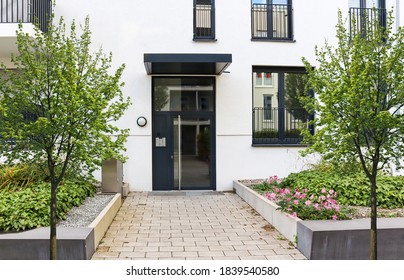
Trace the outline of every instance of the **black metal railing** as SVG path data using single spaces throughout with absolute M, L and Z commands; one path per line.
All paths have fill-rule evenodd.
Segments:
M 309 124 L 310 116 L 304 108 L 269 108 L 255 107 L 253 110 L 253 144 L 275 143 L 296 144 L 300 143 L 302 139 L 301 132 L 304 128 L 309 128 Z
M 215 23 L 214 18 L 215 20 L 214 10 L 215 12 L 213 1 L 207 0 L 202 1 L 196 1 L 194 8 L 194 39 L 215 39 Z
M 350 8 L 349 12 L 350 22 L 350 33 L 352 38 L 358 34 L 365 37 L 371 32 L 375 30 L 375 19 L 381 27 L 386 27 L 387 22 L 387 18 L 386 9 L 366 8 Z
M 293 38 L 292 31 L 292 5 L 286 4 L 252 4 L 251 16 L 252 20 L 252 39 L 269 39 L 290 40 Z
M 52 0 L 0 0 L 0 23 L 35 23 L 37 22 L 41 30 L 45 33 L 48 29 L 49 18 L 51 14 L 52 10 Z

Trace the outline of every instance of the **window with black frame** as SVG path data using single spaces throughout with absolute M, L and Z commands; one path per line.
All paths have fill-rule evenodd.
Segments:
M 299 144 L 302 140 L 301 133 L 303 129 L 308 128 L 313 132 L 313 128 L 309 126 L 309 122 L 314 116 L 309 114 L 303 106 L 301 99 L 302 96 L 312 95 L 311 91 L 307 91 L 308 76 L 303 68 L 273 68 L 253 67 L 253 145 L 266 145 L 277 144 L 294 145 Z M 261 80 L 271 78 L 271 82 L 267 85 Z
M 215 40 L 215 5 L 214 0 L 194 0 L 194 40 Z
M 349 13 L 350 21 L 349 19 L 351 37 L 357 34 L 361 34 L 361 36 L 365 36 L 373 30 L 372 21 L 377 20 L 381 27 L 386 27 L 387 23 L 387 19 L 386 0 L 349 0 Z
M 293 20 L 292 9 L 292 0 L 251 0 L 252 39 L 281 40 L 293 40 L 292 24 Z

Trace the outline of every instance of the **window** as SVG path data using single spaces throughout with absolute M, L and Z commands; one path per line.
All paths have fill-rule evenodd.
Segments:
M 258 86 L 273 86 L 273 84 L 272 73 L 268 73 L 262 72 L 264 73 L 254 73 L 255 79 L 255 85 Z
M 253 84 L 253 145 L 272 145 L 270 144 L 294 145 L 298 144 L 302 141 L 301 131 L 305 128 L 309 127 L 309 122 L 313 117 L 303 107 L 300 101 L 300 97 L 310 94 L 306 89 L 308 78 L 304 68 L 294 67 L 283 68 L 265 67 L 253 67 L 253 77 L 257 77 L 260 73 L 271 73 L 272 87 L 263 87 L 263 76 L 261 83 L 257 82 L 258 77 Z M 313 133 L 313 127 L 310 128 Z
M 386 2 L 385 0 L 349 0 L 350 29 L 350 32 L 352 36 L 359 33 L 364 36 L 374 28 L 368 23 L 375 19 L 379 20 L 381 26 L 386 27 L 387 25 Z
M 252 39 L 286 40 L 293 40 L 292 29 L 292 0 L 252 0 L 251 14 L 252 22 Z
M 194 0 L 194 40 L 215 40 L 215 17 L 214 0 Z
M 264 120 L 272 120 L 272 95 L 263 95 L 264 100 L 263 98 L 264 115 Z
M 162 112 L 175 111 L 188 112 L 199 111 L 210 112 L 214 111 L 214 85 L 211 78 L 189 77 L 155 77 L 153 80 L 153 110 Z

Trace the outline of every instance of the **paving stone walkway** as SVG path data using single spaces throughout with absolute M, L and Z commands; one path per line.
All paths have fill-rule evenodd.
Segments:
M 303 255 L 296 249 L 277 231 L 235 193 L 224 192 L 130 192 L 94 255 L 92 259 L 160 259 L 171 260 L 175 259 L 206 260 L 252 260 L 280 259 L 284 260 L 305 259 Z

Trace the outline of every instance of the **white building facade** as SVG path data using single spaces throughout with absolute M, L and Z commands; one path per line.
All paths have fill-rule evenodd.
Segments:
M 334 36 L 338 10 L 349 20 L 350 11 L 358 16 L 369 8 L 394 9 L 397 25 L 404 16 L 399 0 L 169 0 L 162 1 L 134 0 L 110 1 L 106 0 L 71 0 L 57 2 L 55 13 L 69 22 L 74 19 L 81 23 L 88 14 L 93 37 L 94 50 L 101 46 L 105 52 L 112 51 L 115 68 L 125 62 L 126 68 L 123 77 L 125 95 L 130 97 L 133 103 L 118 124 L 131 130 L 126 147 L 128 160 L 124 165 L 124 181 L 128 182 L 132 191 L 172 190 L 212 190 L 223 191 L 232 190 L 232 180 L 250 178 L 264 178 L 274 175 L 282 177 L 309 167 L 311 160 L 299 157 L 299 151 L 304 148 L 300 143 L 300 131 L 313 116 L 308 115 L 297 100 L 300 95 L 313 93 L 303 91 L 306 80 L 302 57 L 315 64 L 314 47 L 324 45 L 325 40 L 335 42 Z M 0 50 L 0 58 L 7 63 L 10 53 L 15 50 L 13 44 L 15 25 L 2 19 L 0 25 L 0 45 L 8 46 Z M 23 1 L 0 0 L 4 19 L 5 2 L 19 2 Z

